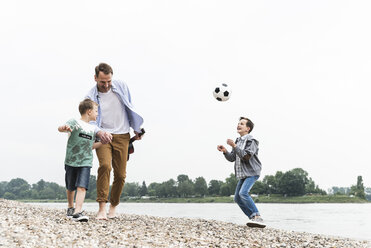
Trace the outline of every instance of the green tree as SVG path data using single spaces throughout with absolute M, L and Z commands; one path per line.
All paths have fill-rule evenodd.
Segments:
M 225 183 L 223 183 L 220 188 L 220 193 L 218 193 L 222 196 L 229 196 L 231 195 L 230 190 L 231 192 L 229 185 Z
M 139 196 L 139 188 L 140 188 L 138 183 L 125 183 L 125 186 L 123 191 L 121 197 L 126 196 L 130 196 L 132 197 Z
M 364 188 L 362 176 L 358 176 L 357 179 L 357 184 L 352 186 L 351 187 L 351 194 L 353 194 L 358 197 L 362 199 L 366 199 L 365 189 Z
M 7 186 L 8 182 L 4 181 L 0 182 L 0 198 L 3 197 L 6 191 Z
M 307 172 L 300 168 L 295 168 L 283 174 L 278 183 L 278 188 L 279 192 L 285 195 L 293 196 L 304 195 L 305 193 L 305 187 L 309 180 L 307 179 L 308 174 Z
M 16 197 L 13 193 L 9 192 L 5 192 L 3 196 L 5 199 L 11 200 L 15 200 L 16 198 Z
M 177 184 L 175 180 L 173 179 L 169 179 L 169 180 L 163 183 L 165 188 L 166 188 L 166 193 L 167 197 L 176 197 L 177 195 L 177 188 L 176 184 Z
M 209 182 L 208 193 L 210 195 L 215 196 L 220 194 L 220 190 L 221 186 L 223 183 L 222 181 L 218 180 L 212 180 Z
M 267 185 L 260 181 L 256 181 L 251 189 L 251 194 L 267 194 Z
M 88 190 L 86 193 L 86 198 L 89 199 L 95 200 L 97 197 L 97 192 L 96 187 L 97 183 L 96 176 L 94 175 L 90 175 L 89 181 Z
M 46 182 L 42 179 L 40 180 L 35 184 L 32 185 L 32 189 L 34 189 L 38 191 L 41 191 L 45 189 Z
M 187 175 L 182 174 L 178 175 L 177 179 L 178 183 L 181 183 L 186 181 L 190 181 L 189 177 L 188 176 L 188 175 Z
M 237 179 L 233 173 L 231 173 L 229 177 L 225 179 L 225 182 L 228 187 L 229 191 L 228 195 L 233 195 L 235 191 L 235 189 L 237 185 L 238 180 Z
M 139 190 L 139 194 L 140 196 L 144 196 L 147 195 L 148 192 L 147 187 L 145 181 L 144 182 L 143 180 L 142 185 Z
M 270 175 L 265 176 L 262 181 L 267 187 L 267 194 L 275 194 L 279 193 L 278 190 L 278 183 L 277 178 L 280 178 L 281 176 L 280 172 L 278 175 L 280 176 L 277 176 L 278 171 L 276 174 L 276 176 Z
M 31 193 L 30 190 L 31 186 L 28 183 L 28 182 L 23 179 L 19 178 L 15 178 L 17 179 L 13 179 L 7 184 L 6 191 L 7 192 L 12 193 L 15 197 L 15 199 L 24 199 L 29 197 Z
M 180 196 L 181 197 L 189 197 L 193 195 L 194 193 L 194 185 L 192 181 L 191 180 L 187 180 L 187 181 L 180 182 L 178 185 L 178 193 Z
M 148 195 L 151 196 L 158 196 L 157 191 L 158 187 L 159 189 L 160 183 L 152 182 L 154 183 L 151 183 L 148 187 Z
M 203 196 L 205 196 L 207 194 L 207 190 L 208 190 L 206 181 L 203 177 L 199 177 L 195 179 L 194 187 L 194 191 L 196 195 Z

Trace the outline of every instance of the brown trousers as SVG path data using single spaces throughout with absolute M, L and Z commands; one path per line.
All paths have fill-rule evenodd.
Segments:
M 110 202 L 112 206 L 117 206 L 120 201 L 120 197 L 124 186 L 126 175 L 126 168 L 128 152 L 128 147 L 130 138 L 130 134 L 129 133 L 125 134 L 113 134 L 112 142 L 108 144 L 104 144 L 96 150 L 96 152 L 99 162 L 98 174 L 97 181 L 97 202 L 108 202 L 109 190 L 110 178 L 110 174 L 112 167 L 113 169 L 114 177 L 112 187 L 111 189 Z

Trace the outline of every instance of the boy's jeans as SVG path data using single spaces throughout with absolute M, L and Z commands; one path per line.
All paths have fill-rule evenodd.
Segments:
M 250 219 L 257 215 L 260 215 L 256 206 L 253 200 L 249 194 L 250 189 L 251 189 L 255 182 L 259 177 L 260 176 L 252 176 L 244 179 L 240 179 L 237 184 L 235 193 L 234 200 L 237 203 L 241 209 Z

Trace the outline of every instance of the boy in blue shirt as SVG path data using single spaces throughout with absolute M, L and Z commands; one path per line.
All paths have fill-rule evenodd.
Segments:
M 249 194 L 250 190 L 258 178 L 259 178 L 262 166 L 258 158 L 258 150 L 259 152 L 258 144 L 260 143 L 249 134 L 252 130 L 254 126 L 253 122 L 249 119 L 241 116 L 237 127 L 237 131 L 240 136 L 235 142 L 230 139 L 227 140 L 227 144 L 232 147 L 232 151 L 228 152 L 224 146 L 218 144 L 217 149 L 222 152 L 227 160 L 231 162 L 235 162 L 234 168 L 236 177 L 238 181 L 235 192 L 234 200 L 245 214 L 250 220 L 246 226 L 263 228 L 267 225 L 264 224 L 259 212 L 253 200 Z
M 82 207 L 89 184 L 90 170 L 92 166 L 93 156 L 92 150 L 98 147 L 102 144 L 99 142 L 94 143 L 96 136 L 100 129 L 93 125 L 89 124 L 90 121 L 95 121 L 98 114 L 98 104 L 89 99 L 86 99 L 79 104 L 79 111 L 81 115 L 81 119 L 72 119 L 68 121 L 63 125 L 58 128 L 58 132 L 68 132 L 69 134 L 67 145 L 65 161 L 65 178 L 67 198 L 68 202 L 67 217 L 71 217 L 73 221 L 87 222 L 89 218 L 82 212 Z M 76 202 L 74 208 L 74 202 L 75 191 L 77 191 L 76 196 Z

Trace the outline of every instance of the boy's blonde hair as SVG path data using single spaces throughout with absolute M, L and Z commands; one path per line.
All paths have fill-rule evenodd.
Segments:
M 79 107 L 79 111 L 81 115 L 85 114 L 88 110 L 91 110 L 95 107 L 93 106 L 98 106 L 98 104 L 90 99 L 86 99 L 81 102 L 80 101 Z

